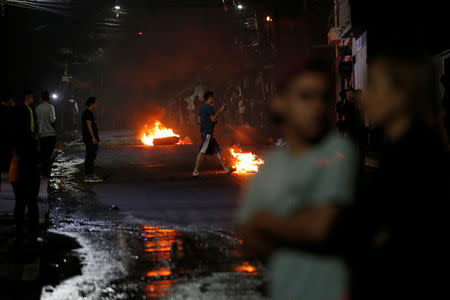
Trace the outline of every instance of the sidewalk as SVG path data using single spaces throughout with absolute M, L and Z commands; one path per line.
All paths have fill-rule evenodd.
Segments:
M 0 205 L 0 280 L 17 281 L 26 281 L 28 282 L 37 280 L 39 276 L 40 266 L 40 249 L 31 253 L 25 254 L 21 258 L 13 248 L 14 217 L 13 215 L 15 203 L 15 199 L 12 187 L 8 180 L 8 173 L 1 173 Z M 49 207 L 47 203 L 47 199 L 48 195 L 47 191 L 48 179 L 41 178 L 39 197 L 40 228 L 45 228 L 47 223 Z M 23 252 L 27 252 L 26 246 Z

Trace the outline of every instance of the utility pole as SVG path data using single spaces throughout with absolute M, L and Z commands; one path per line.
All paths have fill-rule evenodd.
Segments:
M 334 0 L 334 25 L 337 29 L 339 26 L 339 5 L 338 1 L 340 0 Z M 335 48 L 335 55 L 338 60 L 339 55 L 338 50 L 338 46 L 336 43 Z
M 338 107 L 341 99 L 340 99 L 342 88 L 342 79 L 340 78 L 339 65 L 340 61 L 339 52 L 339 47 L 340 41 L 334 45 L 335 49 L 335 60 L 336 88 L 335 86 L 336 94 L 336 117 L 337 123 L 338 125 L 341 120 L 340 119 L 340 108 Z M 335 0 L 333 1 L 334 7 L 334 28 L 339 28 L 339 0 Z M 338 127 L 339 129 L 339 124 Z
M 336 89 L 339 96 L 339 94 L 341 87 L 341 79 L 339 75 L 339 64 L 340 60 L 339 53 L 339 46 L 340 42 L 334 45 L 335 49 L 335 64 L 336 84 Z M 334 26 L 335 28 L 339 28 L 339 0 L 334 0 Z

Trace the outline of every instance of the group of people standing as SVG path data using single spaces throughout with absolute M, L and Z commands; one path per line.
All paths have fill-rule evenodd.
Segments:
M 39 217 L 38 200 L 41 178 L 49 177 L 54 159 L 57 139 L 56 132 L 56 119 L 55 108 L 50 102 L 50 96 L 48 91 L 42 91 L 40 104 L 36 106 L 34 96 L 31 91 L 27 91 L 24 96 L 23 104 L 17 105 L 13 98 L 7 99 L 1 106 L 2 131 L 6 133 L 1 145 L 2 171 L 9 171 L 9 180 L 12 185 L 16 202 L 14 211 L 16 243 L 20 246 L 24 241 L 25 237 L 24 218 L 25 208 L 28 207 L 28 213 L 30 221 L 29 236 L 31 243 L 35 243 L 38 239 L 39 229 Z M 94 174 L 94 163 L 98 150 L 99 136 L 96 121 L 93 113 L 99 104 L 95 97 L 89 97 L 86 102 L 86 108 L 82 115 L 83 141 L 86 147 L 85 166 L 85 182 L 100 182 L 103 180 Z
M 387 54 L 373 57 L 369 64 L 369 83 L 361 104 L 366 117 L 372 125 L 383 130 L 385 138 L 381 153 L 380 167 L 370 179 L 358 162 L 358 141 L 331 131 L 330 109 L 334 104 L 328 95 L 333 86 L 329 74 L 330 67 L 325 61 L 310 56 L 302 59 L 279 79 L 277 94 L 271 102 L 271 110 L 286 138 L 286 146 L 278 148 L 265 157 L 265 162 L 246 190 L 238 216 L 246 255 L 258 258 L 267 263 L 270 283 L 269 292 L 271 299 L 318 299 L 322 300 L 361 299 L 407 299 L 411 298 L 434 299 L 441 297 L 446 285 L 437 270 L 446 260 L 447 254 L 444 250 L 446 229 L 445 204 L 450 199 L 448 147 L 445 141 L 440 120 L 440 106 L 435 91 L 435 74 L 431 62 L 422 56 L 408 57 Z
M 41 176 L 48 177 L 51 170 L 51 166 L 56 144 L 56 135 L 55 124 L 56 120 L 55 109 L 50 103 L 49 93 L 45 90 L 41 94 L 41 103 L 35 108 L 35 99 L 32 92 L 27 91 L 24 96 L 23 105 L 16 105 L 14 99 L 9 99 L 8 105 L 3 107 L 2 115 L 4 130 L 9 133 L 2 147 L 2 153 L 3 169 L 9 170 L 9 179 L 12 185 L 16 201 L 14 212 L 15 222 L 16 240 L 19 245 L 24 242 L 24 213 L 27 206 L 30 222 L 30 236 L 33 243 L 37 241 L 39 230 L 39 219 L 38 198 Z

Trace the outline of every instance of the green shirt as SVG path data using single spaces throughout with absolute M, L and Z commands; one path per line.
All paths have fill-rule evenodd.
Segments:
M 264 164 L 252 180 L 244 195 L 244 201 L 239 213 L 240 222 L 245 222 L 259 209 L 265 209 L 282 216 L 292 215 L 307 207 L 324 205 L 330 203 L 338 205 L 347 205 L 353 202 L 358 162 L 357 153 L 351 143 L 345 139 L 331 134 L 308 152 L 301 155 L 294 155 L 286 148 L 277 149 L 267 156 Z M 283 248 L 275 250 L 269 261 L 270 291 L 271 299 L 339 300 L 343 298 L 347 287 L 348 271 L 343 261 L 337 258 L 314 255 L 296 249 Z

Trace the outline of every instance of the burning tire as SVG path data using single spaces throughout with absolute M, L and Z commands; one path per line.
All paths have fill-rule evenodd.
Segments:
M 153 140 L 153 144 L 156 145 L 174 145 L 178 143 L 180 139 L 179 137 L 175 136 L 171 137 L 157 138 Z
M 159 121 L 155 121 L 153 128 L 149 128 L 146 124 L 145 129 L 141 137 L 142 143 L 147 146 L 162 145 L 169 145 L 182 144 L 184 145 L 189 144 L 193 144 L 188 136 L 183 139 L 180 138 L 180 135 L 176 134 L 173 130 L 169 128 L 165 128 Z

